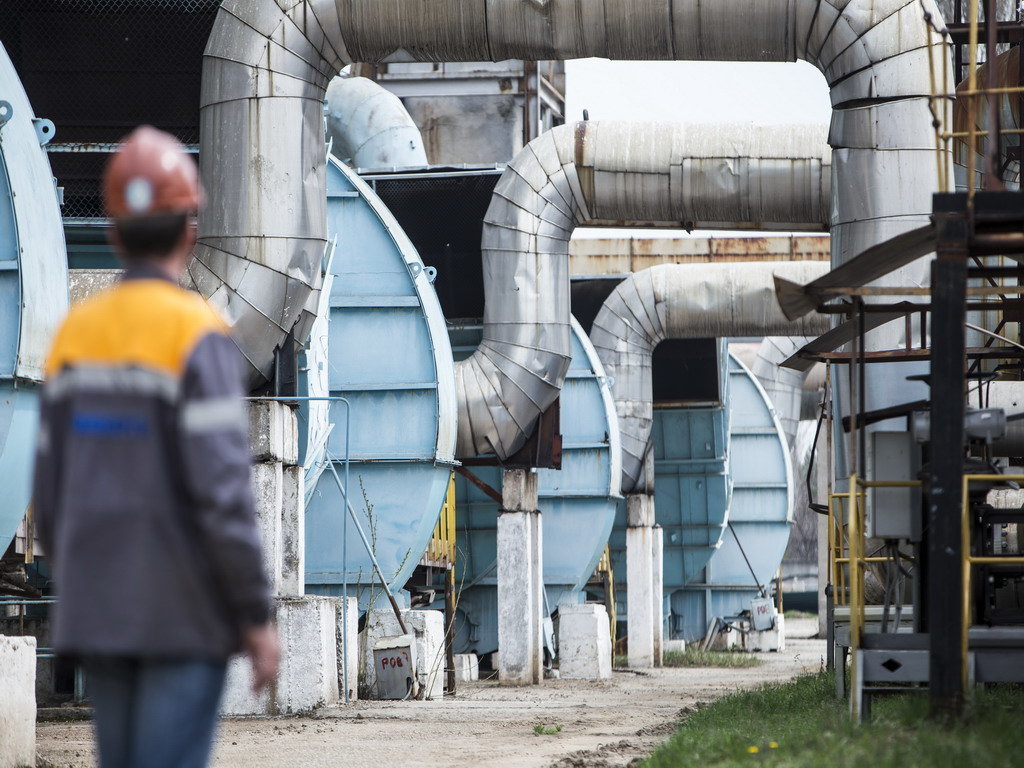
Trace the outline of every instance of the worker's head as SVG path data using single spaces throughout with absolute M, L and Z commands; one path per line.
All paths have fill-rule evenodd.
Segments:
M 167 262 L 167 266 L 178 272 L 183 270 L 194 246 L 196 237 L 195 218 L 202 200 L 202 191 L 196 165 L 181 143 L 172 136 L 149 126 L 142 126 L 127 136 L 108 164 L 103 179 L 104 202 L 107 214 L 112 220 L 111 241 L 129 262 L 142 259 Z

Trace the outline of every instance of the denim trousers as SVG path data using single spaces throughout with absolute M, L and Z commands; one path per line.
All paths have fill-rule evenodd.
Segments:
M 89 657 L 84 660 L 87 690 L 93 704 L 95 729 L 101 768 L 206 768 L 216 728 L 219 704 L 224 684 L 226 665 L 225 661 L 120 657 Z

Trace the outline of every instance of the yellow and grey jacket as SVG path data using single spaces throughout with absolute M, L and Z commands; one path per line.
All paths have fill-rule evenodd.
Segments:
M 223 658 L 238 650 L 241 627 L 265 622 L 269 616 L 269 587 L 263 568 L 250 483 L 250 462 L 238 351 L 219 316 L 197 295 L 183 290 L 150 267 L 135 264 L 118 285 L 74 307 L 58 333 L 47 364 L 35 474 L 34 505 L 41 541 L 53 565 L 58 597 L 53 626 L 53 645 L 61 653 Z

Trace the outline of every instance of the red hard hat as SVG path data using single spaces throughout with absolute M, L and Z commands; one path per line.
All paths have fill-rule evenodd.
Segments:
M 196 165 L 183 146 L 174 136 L 149 126 L 141 126 L 125 138 L 105 169 L 103 184 L 104 202 L 107 214 L 113 218 L 141 217 L 178 213 L 184 214 L 197 213 L 203 196 Z

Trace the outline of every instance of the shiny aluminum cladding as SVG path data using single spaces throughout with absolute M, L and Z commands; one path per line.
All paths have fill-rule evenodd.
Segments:
M 922 12 L 941 18 L 933 0 L 763 0 L 759 2 L 679 0 L 598 0 L 583 7 L 569 0 L 436 0 L 428 4 L 370 0 L 226 0 L 217 18 L 204 60 L 202 121 L 203 170 L 211 202 L 201 222 L 201 243 L 192 275 L 198 287 L 230 316 L 250 364 L 253 384 L 269 376 L 274 349 L 293 326 L 302 342 L 312 319 L 326 239 L 322 101 L 328 81 L 349 61 L 416 60 L 426 61 L 537 60 L 599 56 L 617 59 L 809 60 L 824 73 L 832 88 L 836 207 L 832 231 L 834 261 L 842 262 L 869 245 L 915 226 L 928 217 L 935 188 L 934 149 L 924 138 L 930 130 L 928 40 Z M 507 198 L 489 214 L 484 246 L 487 313 L 484 348 L 460 372 L 460 455 L 494 451 L 504 458 L 518 447 L 559 389 L 569 360 L 569 282 L 562 247 L 575 223 L 592 218 L 591 202 L 606 216 L 635 199 L 639 208 L 663 216 L 664 199 L 636 184 L 630 156 L 618 167 L 600 169 L 580 160 L 590 140 L 576 141 L 572 127 L 533 150 L 508 180 Z M 936 39 L 934 58 L 948 75 L 949 57 Z M 741 164 L 730 169 L 738 179 L 766 173 Z M 693 168 L 692 178 L 715 177 L 702 161 Z M 919 278 L 923 270 L 915 265 L 893 279 Z M 618 191 L 603 210 L 605 184 Z M 746 187 L 747 199 L 759 206 L 756 188 Z M 888 135 L 896 146 L 891 147 L 879 145 Z
M 622 446 L 622 491 L 629 494 L 641 480 L 653 422 L 653 393 L 651 363 L 654 348 L 665 339 L 784 335 L 815 336 L 829 329 L 828 317 L 811 313 L 795 324 L 786 319 L 774 297 L 774 278 L 776 274 L 803 284 L 823 275 L 829 268 L 824 262 L 760 262 L 711 264 L 665 264 L 635 273 L 614 288 L 594 321 L 590 336 L 608 375 L 612 378 Z

